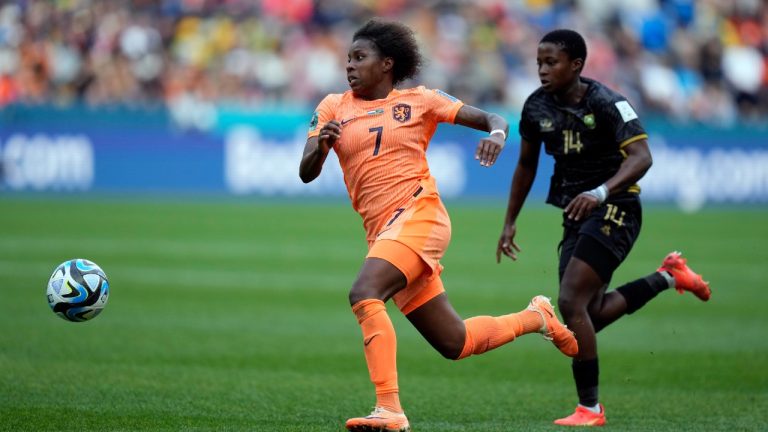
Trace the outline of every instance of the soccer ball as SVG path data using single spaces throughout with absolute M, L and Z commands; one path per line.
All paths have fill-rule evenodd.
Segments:
M 55 269 L 49 280 L 47 287 L 47 297 L 50 308 L 59 316 L 66 320 L 76 322 L 88 321 L 98 315 L 106 305 L 109 293 L 109 284 L 105 272 L 96 264 L 86 259 L 73 259 L 64 262 Z

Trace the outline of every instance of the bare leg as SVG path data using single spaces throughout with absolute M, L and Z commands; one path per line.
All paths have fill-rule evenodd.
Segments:
M 349 294 L 350 305 L 353 305 L 362 300 L 371 299 L 378 299 L 385 302 L 398 292 L 406 287 L 407 283 L 407 279 L 399 269 L 387 261 L 379 258 L 368 258 L 365 261 Z
M 412 324 L 429 343 L 435 349 L 444 357 L 450 359 L 457 359 L 462 351 L 465 342 L 466 330 L 464 322 L 451 305 L 445 293 L 437 296 L 406 316 Z
M 613 291 L 609 293 L 605 293 L 606 286 L 603 286 L 599 293 L 593 298 L 588 307 L 589 314 L 591 318 L 595 332 L 598 332 L 624 315 L 627 307 L 626 299 L 620 293 Z
M 572 257 L 567 266 L 561 282 L 558 305 L 565 321 L 568 326 L 575 334 L 579 344 L 579 352 L 575 360 L 589 360 L 597 357 L 597 347 L 595 331 L 588 308 L 598 294 L 604 288 L 604 283 L 590 265 L 578 258 Z

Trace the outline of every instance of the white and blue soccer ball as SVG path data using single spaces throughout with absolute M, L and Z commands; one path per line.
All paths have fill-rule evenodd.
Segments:
M 98 265 L 91 261 L 83 259 L 74 259 L 63 262 L 55 269 L 49 280 L 47 287 L 47 298 L 50 307 L 57 315 L 66 320 L 76 322 L 87 321 L 97 316 L 106 305 L 109 294 L 109 284 L 106 274 Z

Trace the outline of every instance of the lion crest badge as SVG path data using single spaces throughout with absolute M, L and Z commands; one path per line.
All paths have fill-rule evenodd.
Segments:
M 410 105 L 404 104 L 396 104 L 392 109 L 393 119 L 399 122 L 404 123 L 411 119 L 411 109 Z

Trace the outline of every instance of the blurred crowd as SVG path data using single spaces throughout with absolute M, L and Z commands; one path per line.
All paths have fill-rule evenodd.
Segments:
M 515 112 L 538 85 L 535 59 L 537 42 L 546 31 L 556 28 L 574 28 L 587 38 L 588 54 L 584 75 L 600 80 L 626 95 L 641 113 L 686 121 L 728 125 L 738 122 L 763 122 L 768 116 L 768 2 L 761 0 L 387 0 L 60 0 L 42 1 L 4 1 L 0 6 L 0 107 L 10 104 L 167 105 L 178 118 L 204 129 L 218 108 L 257 109 L 292 106 L 312 107 L 327 93 L 344 91 L 346 53 L 353 31 L 373 15 L 406 22 L 416 31 L 427 62 L 417 82 L 444 90 L 472 104 Z

